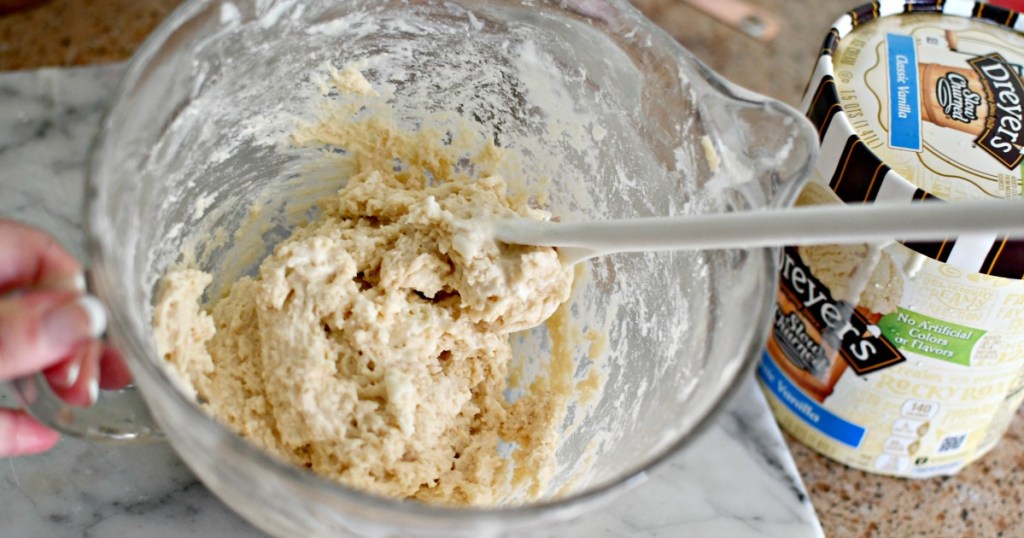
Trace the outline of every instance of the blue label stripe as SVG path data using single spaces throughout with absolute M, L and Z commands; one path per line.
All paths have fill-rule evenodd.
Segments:
M 919 90 L 918 67 L 914 37 L 889 32 L 886 37 L 888 68 L 889 102 L 889 120 L 890 125 L 889 144 L 894 148 L 915 151 L 921 151 L 921 118 Z
M 774 363 L 765 350 L 758 366 L 758 376 L 771 393 L 775 395 L 778 400 L 806 423 L 820 432 L 832 438 L 853 448 L 857 448 L 863 439 L 867 429 L 838 417 L 807 396 L 787 378 L 783 374 Z

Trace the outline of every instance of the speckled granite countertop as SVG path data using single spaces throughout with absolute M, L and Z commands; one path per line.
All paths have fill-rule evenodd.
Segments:
M 1001 444 L 983 459 L 955 477 L 913 481 L 871 475 L 836 464 L 789 439 L 789 444 L 827 536 L 961 536 L 965 537 L 1024 536 L 1024 413 L 1020 413 Z M 737 83 L 794 105 L 799 100 L 821 41 L 831 22 L 845 10 L 860 4 L 862 0 L 754 0 L 758 5 L 780 16 L 782 26 L 778 38 L 766 45 L 732 30 L 678 0 L 634 0 L 639 7 L 709 65 Z M 125 60 L 148 33 L 180 0 L 52 0 L 25 11 L 0 17 L 0 70 L 28 69 L 45 66 L 70 66 Z

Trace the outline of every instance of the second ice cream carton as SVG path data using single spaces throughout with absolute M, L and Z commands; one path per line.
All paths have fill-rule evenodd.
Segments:
M 777 418 L 786 430 L 813 449 L 855 468 L 897 476 L 920 477 L 955 473 L 993 447 L 1004 433 L 1024 397 L 1024 243 L 996 234 L 952 237 L 943 242 L 876 245 L 828 245 L 784 248 L 772 334 L 757 373 Z M 1022 66 L 1024 62 L 1024 16 L 991 5 L 965 1 L 872 2 L 839 19 L 826 40 L 803 105 L 820 134 L 821 158 L 798 204 L 879 203 L 944 203 L 988 197 L 1019 198 L 1022 192 L 1021 146 L 1024 142 Z

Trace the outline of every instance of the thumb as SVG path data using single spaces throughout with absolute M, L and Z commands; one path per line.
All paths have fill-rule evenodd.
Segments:
M 65 291 L 34 291 L 6 297 L 0 300 L 0 379 L 9 379 L 40 371 L 66 357 L 78 343 L 99 336 L 105 330 L 106 316 L 101 304 L 93 297 Z
M 40 453 L 53 447 L 57 442 L 59 438 L 58 434 L 42 425 L 23 411 L 19 410 L 0 408 L 0 458 L 14 456 Z

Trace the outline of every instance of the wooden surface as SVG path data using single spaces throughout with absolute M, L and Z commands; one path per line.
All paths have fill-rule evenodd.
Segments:
M 991 453 L 956 477 L 913 481 L 871 475 L 836 464 L 790 439 L 790 446 L 827 536 L 848 537 L 957 536 L 965 537 L 1024 536 L 1024 416 L 1020 413 L 1005 438 Z M 765 44 L 725 26 L 678 0 L 635 0 L 638 7 L 714 69 L 741 85 L 792 104 L 798 103 L 817 55 L 817 50 L 832 21 L 861 0 L 759 0 L 756 4 L 779 17 L 782 26 L 778 38 Z M 0 70 L 28 69 L 46 66 L 69 66 L 126 60 L 144 38 L 177 4 L 179 0 L 49 0 L 36 7 L 10 15 L 0 16 Z

